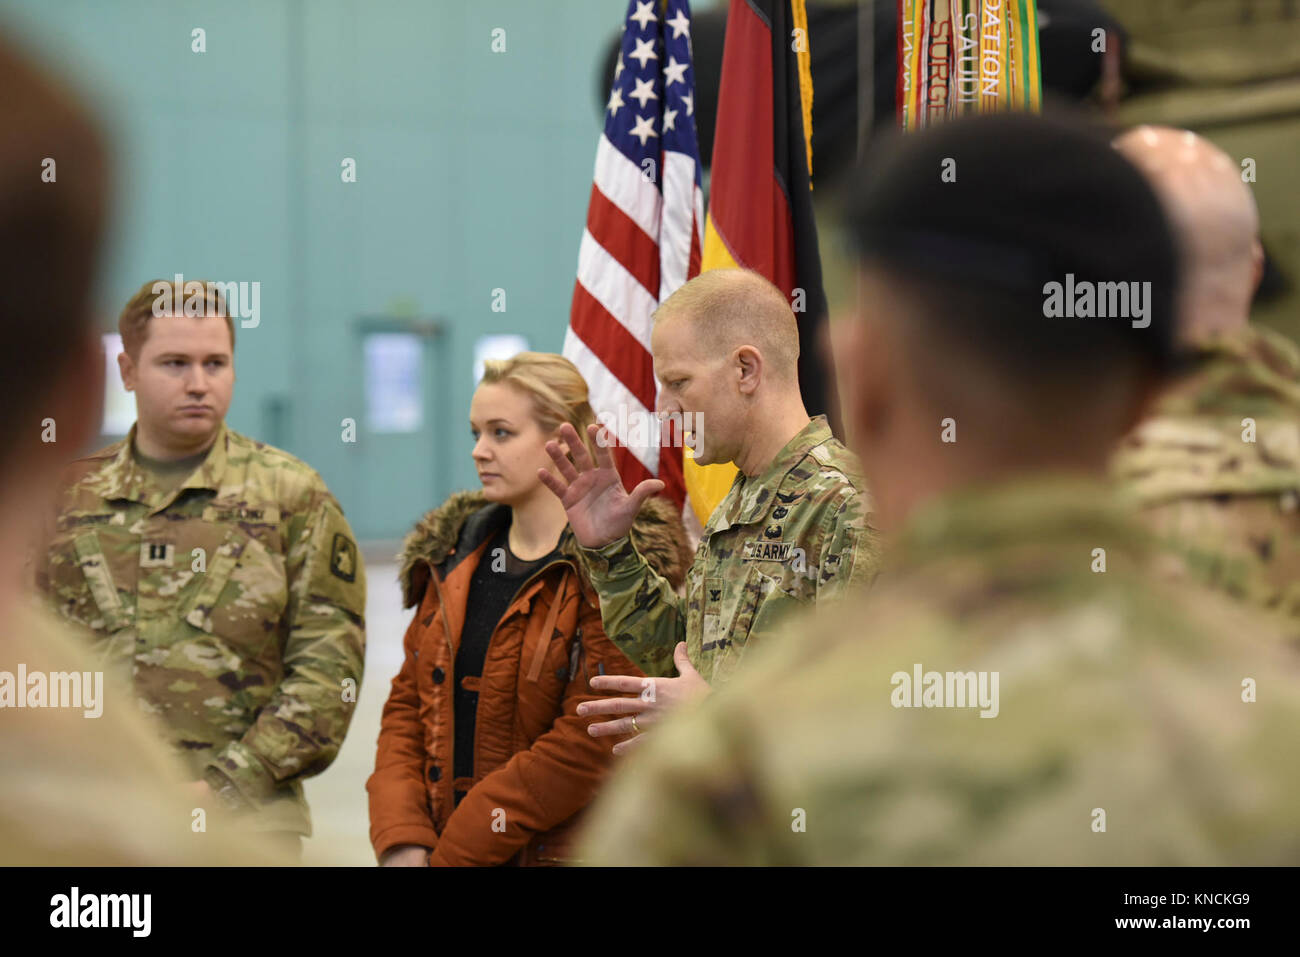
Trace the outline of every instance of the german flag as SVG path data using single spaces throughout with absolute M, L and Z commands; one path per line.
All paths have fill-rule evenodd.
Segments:
M 742 267 L 761 273 L 786 293 L 795 311 L 800 333 L 799 379 L 805 404 L 811 416 L 827 412 L 827 379 L 816 340 L 827 313 L 811 196 L 812 83 L 805 0 L 731 0 L 725 37 L 701 270 Z M 702 525 L 730 487 L 736 473 L 733 465 L 696 466 L 687 456 L 685 481 L 694 510 Z

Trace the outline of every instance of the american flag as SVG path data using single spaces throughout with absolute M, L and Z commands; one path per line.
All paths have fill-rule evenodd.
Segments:
M 563 352 L 585 375 L 594 412 L 617 434 L 616 462 L 626 487 L 655 476 L 666 483 L 665 494 L 682 506 L 685 498 L 679 428 L 663 447 L 654 417 L 657 389 L 650 350 L 651 315 L 657 304 L 698 273 L 704 220 L 698 143 L 694 117 L 694 88 L 688 0 L 630 0 L 596 160 L 586 226 L 580 246 L 577 277 Z

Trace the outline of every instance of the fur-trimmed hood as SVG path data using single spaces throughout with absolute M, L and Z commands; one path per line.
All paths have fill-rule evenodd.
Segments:
M 405 537 L 402 550 L 398 556 L 404 608 L 419 604 L 427 585 L 430 566 L 438 566 L 440 575 L 444 575 L 509 520 L 509 506 L 488 502 L 481 490 L 454 493 L 440 506 L 428 512 Z M 635 520 L 630 534 L 633 543 L 652 569 L 665 578 L 676 588 L 680 586 L 692 557 L 683 525 L 672 502 L 661 498 L 650 498 L 644 503 Z M 586 590 L 590 590 L 590 583 L 578 557 L 578 547 L 571 530 L 567 526 L 559 541 L 558 549 L 571 560 L 580 575 Z

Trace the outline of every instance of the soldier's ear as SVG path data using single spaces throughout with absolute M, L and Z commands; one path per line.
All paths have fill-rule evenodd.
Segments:
M 750 345 L 743 345 L 736 350 L 733 361 L 738 374 L 738 386 L 741 393 L 747 395 L 752 395 L 757 389 L 761 381 L 763 370 L 763 358 L 760 352 L 754 347 Z

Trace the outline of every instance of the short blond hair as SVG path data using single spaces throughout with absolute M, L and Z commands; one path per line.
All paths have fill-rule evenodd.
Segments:
M 703 346 L 717 356 L 744 345 L 755 346 L 778 379 L 798 383 L 799 336 L 797 321 L 790 304 L 782 290 L 753 270 L 734 268 L 709 270 L 690 280 L 660 304 L 652 316 L 657 323 L 674 316 L 681 316 L 693 325 Z
M 597 421 L 590 403 L 587 383 L 575 365 L 562 355 L 529 351 L 519 353 L 507 359 L 485 360 L 483 383 L 509 385 L 532 399 L 535 420 L 545 433 L 553 432 L 566 422 L 573 426 L 591 455 L 595 458 L 595 449 L 587 432 L 587 427 Z
M 149 332 L 149 322 L 154 316 L 155 304 L 161 297 L 173 304 L 172 314 L 183 315 L 186 299 L 201 295 L 205 307 L 204 316 L 214 315 L 225 318 L 230 333 L 232 353 L 235 340 L 235 326 L 220 291 L 214 283 L 191 279 L 180 282 L 159 279 L 145 282 L 127 303 L 119 317 L 118 326 L 124 351 L 134 360 L 138 359 Z

